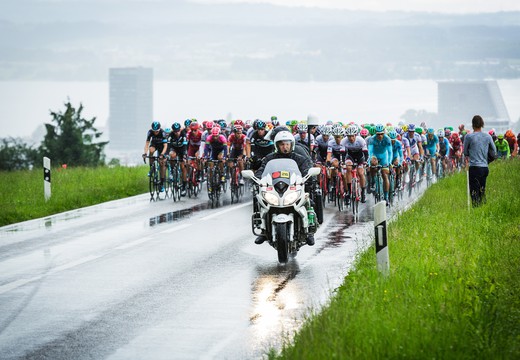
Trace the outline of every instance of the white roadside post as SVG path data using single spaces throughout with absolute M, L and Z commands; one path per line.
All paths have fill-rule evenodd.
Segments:
M 47 202 L 51 196 L 51 161 L 48 157 L 44 157 L 43 159 L 44 173 L 44 193 L 45 199 Z
M 386 206 L 386 201 L 381 201 L 374 206 L 374 218 L 375 238 L 375 242 L 377 262 L 377 267 L 380 272 L 384 275 L 388 275 L 389 271 L 389 256 L 387 240 Z

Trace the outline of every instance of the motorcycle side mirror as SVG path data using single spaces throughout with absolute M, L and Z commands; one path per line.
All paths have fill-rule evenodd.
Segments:
M 243 170 L 241 173 L 244 179 L 250 179 L 257 184 L 259 184 L 260 186 L 261 180 L 257 178 L 252 170 Z
M 303 180 L 305 180 L 302 182 L 306 182 L 311 176 L 318 176 L 316 175 L 320 174 L 321 170 L 319 167 L 313 167 L 311 168 L 310 168 L 307 174 Z

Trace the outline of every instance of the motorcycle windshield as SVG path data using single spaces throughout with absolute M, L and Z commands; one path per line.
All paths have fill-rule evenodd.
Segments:
M 265 168 L 262 174 L 262 178 L 270 174 L 273 180 L 280 179 L 284 179 L 284 182 L 289 182 L 290 176 L 293 173 L 301 177 L 301 173 L 295 161 L 291 159 L 272 159 L 267 163 Z

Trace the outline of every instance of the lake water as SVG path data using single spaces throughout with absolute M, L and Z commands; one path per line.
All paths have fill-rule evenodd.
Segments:
M 296 119 L 305 119 L 309 113 L 316 114 L 321 121 L 332 120 L 341 121 L 397 123 L 401 115 L 408 109 L 421 109 L 437 113 L 437 82 L 430 80 L 414 80 L 409 81 L 351 82 L 270 82 L 248 81 L 244 82 L 208 81 L 154 81 L 154 119 L 168 125 L 175 121 L 182 121 L 187 118 L 196 118 L 200 120 L 227 118 L 229 114 L 235 119 L 267 119 L 276 114 L 281 120 Z M 40 124 L 51 121 L 49 110 L 63 110 L 68 97 L 75 106 L 82 102 L 84 106 L 83 116 L 87 118 L 97 117 L 96 125 L 101 131 L 106 124 L 109 112 L 109 82 L 0 81 L 0 104 L 2 115 L 0 122 L 0 137 L 15 136 L 30 136 Z M 520 80 L 498 80 L 512 122 L 520 118 Z M 145 124 L 143 134 L 149 125 Z

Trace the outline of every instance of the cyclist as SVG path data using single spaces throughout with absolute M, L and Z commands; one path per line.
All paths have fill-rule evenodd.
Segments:
M 182 132 L 180 123 L 176 122 L 171 125 L 172 130 L 168 138 L 169 152 L 170 159 L 173 160 L 177 159 L 180 161 L 180 165 L 182 173 L 182 177 L 181 196 L 186 196 L 187 172 L 185 164 L 185 157 L 187 150 L 187 144 L 188 144 L 186 136 Z
M 330 136 L 332 133 L 332 128 L 329 124 L 323 127 L 323 128 L 320 135 L 316 138 L 316 145 L 317 153 L 316 158 L 317 162 L 324 164 L 326 163 L 327 156 L 328 144 L 330 140 Z
M 280 123 L 278 119 L 277 116 L 271 116 L 271 122 L 273 126 L 273 127 L 277 127 L 281 124 Z
M 227 142 L 230 154 L 229 157 L 231 159 L 236 159 L 240 170 L 240 174 L 243 169 L 244 171 L 244 158 L 246 155 L 246 135 L 242 133 L 243 129 L 242 125 L 239 122 L 237 125 L 236 121 L 233 128 L 233 133 L 228 137 Z M 234 174 L 234 165 L 233 161 L 229 161 L 228 165 L 230 170 L 230 174 Z M 244 182 L 240 175 L 239 184 L 243 186 Z
M 410 157 L 415 161 L 416 175 L 418 178 L 419 170 L 420 165 L 419 160 L 423 158 L 424 152 L 422 145 L 422 139 L 421 135 L 417 134 L 415 131 L 415 125 L 410 123 L 407 127 L 407 132 L 402 136 L 409 142 L 410 148 Z M 410 181 L 414 181 L 417 179 L 410 179 Z
M 441 157 L 441 161 L 443 169 L 443 173 L 446 173 L 447 167 L 447 155 L 450 148 L 450 145 L 448 139 L 443 135 L 445 135 L 445 131 L 443 129 L 439 129 L 437 135 L 439 139 L 439 156 Z
M 435 131 L 432 127 L 427 129 L 426 142 L 425 151 L 426 155 L 429 155 L 430 157 L 429 161 L 431 162 L 432 170 L 432 174 L 436 174 L 436 158 L 439 154 L 439 139 L 435 133 Z
M 246 140 L 246 156 L 250 161 L 252 170 L 257 170 L 260 166 L 262 161 L 265 156 L 274 151 L 274 144 L 271 140 L 266 137 L 267 133 L 266 124 L 263 120 L 258 120 L 255 125 L 256 129 Z
M 315 141 L 314 135 L 308 133 L 308 126 L 305 124 L 300 123 L 295 126 L 295 130 L 297 131 L 296 135 L 294 135 L 295 139 L 296 142 L 302 144 L 306 150 L 309 155 L 310 156 L 313 151 L 314 147 Z M 309 140 L 310 142 L 310 150 L 309 147 Z
M 384 197 L 388 207 L 389 180 L 388 176 L 389 172 L 389 164 L 392 157 L 392 146 L 391 139 L 385 134 L 385 130 L 383 124 L 377 124 L 375 127 L 376 135 L 373 136 L 368 146 L 369 156 L 371 167 L 370 171 L 371 173 L 371 190 L 375 192 L 375 184 L 374 179 L 376 172 L 376 166 L 379 164 L 383 168 L 381 169 L 383 180 L 383 189 Z
M 395 188 L 397 188 L 401 185 L 402 173 L 403 151 L 403 146 L 400 140 L 397 139 L 398 135 L 395 130 L 391 130 L 388 135 L 391 140 L 392 146 L 392 154 L 391 159 L 392 159 L 391 163 L 394 168 L 395 166 L 396 177 L 396 181 Z
M 166 162 L 165 155 L 167 151 L 168 147 L 167 140 L 166 136 L 164 132 L 161 128 L 161 122 L 155 121 L 151 123 L 151 128 L 152 129 L 148 130 L 144 148 L 143 157 L 144 158 L 147 156 L 151 156 L 157 151 L 159 155 L 160 172 L 160 176 L 161 186 L 160 192 L 164 192 L 164 184 L 166 169 Z M 150 172 L 148 175 L 150 176 Z
M 308 158 L 299 154 L 294 151 L 295 147 L 295 143 L 294 136 L 288 131 L 281 131 L 276 134 L 274 141 L 275 147 L 275 152 L 269 154 L 264 158 L 260 167 L 254 174 L 260 179 L 264 170 L 268 162 L 273 159 L 287 158 L 295 161 L 303 177 L 307 174 L 312 165 L 312 161 Z M 307 244 L 311 246 L 315 243 L 313 233 L 307 233 Z M 258 244 L 262 244 L 266 239 L 265 235 L 261 235 L 256 238 L 255 243 Z
M 461 165 L 461 157 L 463 148 L 463 144 L 457 132 L 452 132 L 449 138 L 450 148 L 449 155 L 450 159 L 455 159 L 456 165 L 457 166 Z
M 347 201 L 349 201 L 351 195 L 352 175 L 352 167 L 355 162 L 358 165 L 356 170 L 359 178 L 359 182 L 362 190 L 361 193 L 361 202 L 366 203 L 366 183 L 364 167 L 365 161 L 365 152 L 368 152 L 367 146 L 365 141 L 362 137 L 358 135 L 359 131 L 358 126 L 352 125 L 346 129 L 346 137 L 341 142 L 345 149 L 346 153 L 346 177 L 347 187 L 346 185 L 347 193 Z
M 508 159 L 510 156 L 510 148 L 508 142 L 504 138 L 504 134 L 498 134 L 497 136 L 497 140 L 494 142 L 496 147 L 497 151 L 498 158 Z
M 187 132 L 187 141 L 188 145 L 187 152 L 188 157 L 191 158 L 195 157 L 197 166 L 198 174 L 198 181 L 201 181 L 201 173 L 202 167 L 201 169 L 200 154 L 200 147 L 202 143 L 202 132 L 199 127 L 198 121 L 191 121 L 190 119 L 189 125 L 189 129 Z
M 224 160 L 227 154 L 227 141 L 226 137 L 222 134 L 220 128 L 216 126 L 213 126 L 211 135 L 207 137 L 205 145 L 206 148 L 209 148 L 210 154 L 209 158 L 212 160 Z M 220 180 L 223 184 L 226 180 L 226 178 L 224 175 L 224 162 L 220 161 L 218 165 L 221 171 L 222 176 Z M 213 162 L 209 162 L 209 178 L 211 178 L 213 169 Z M 211 193 L 212 189 L 211 187 L 208 187 L 208 193 Z
M 336 178 L 337 171 L 341 171 L 341 177 L 342 177 L 345 189 L 347 188 L 347 182 L 345 173 L 341 169 L 340 164 L 345 161 L 346 154 L 346 150 L 344 145 L 342 142 L 343 138 L 344 130 L 341 126 L 337 126 L 332 128 L 332 133 L 333 139 L 329 140 L 327 152 L 327 156 L 326 163 L 328 167 L 332 166 L 328 183 L 332 184 L 331 180 Z

